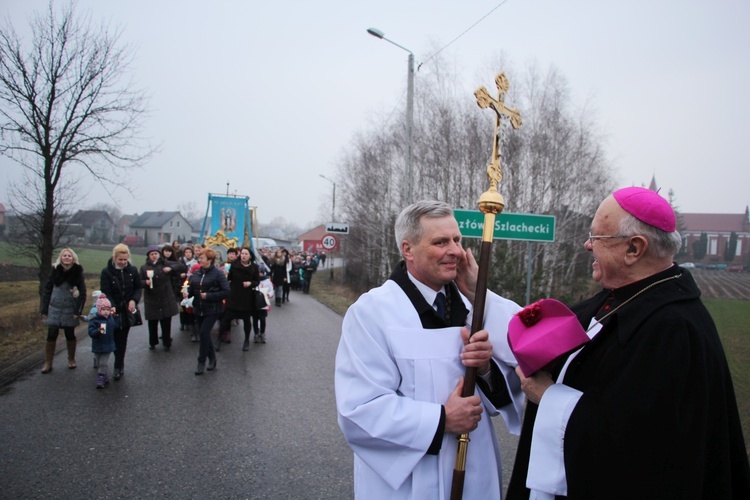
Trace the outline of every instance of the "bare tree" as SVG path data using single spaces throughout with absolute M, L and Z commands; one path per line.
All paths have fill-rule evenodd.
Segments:
M 203 220 L 205 213 L 206 212 L 201 210 L 196 201 L 186 201 L 177 205 L 176 209 L 191 225 L 196 231 L 200 229 L 199 227 Z
M 295 241 L 297 236 L 302 232 L 300 226 L 293 222 L 287 221 L 284 217 L 278 216 L 271 219 L 270 223 L 258 223 L 258 235 L 274 238 Z
M 39 209 L 42 205 L 44 191 L 40 185 L 40 179 L 31 176 L 28 172 L 24 172 L 21 180 L 17 182 L 10 182 L 9 193 L 22 193 L 26 196 L 15 195 L 9 202 L 11 208 L 13 223 L 9 225 L 6 241 L 11 244 L 11 252 L 16 255 L 27 257 L 33 262 L 38 269 L 42 269 L 42 255 L 38 250 L 43 246 L 42 215 Z M 70 199 L 75 195 L 74 184 L 68 180 L 60 184 L 54 207 L 55 219 L 54 223 L 56 228 L 52 242 L 54 247 L 64 244 L 67 240 L 69 227 L 65 222 L 72 214 L 72 208 L 75 204 L 76 199 Z M 50 265 L 43 267 L 48 274 Z
M 0 153 L 17 162 L 34 181 L 12 194 L 17 206 L 25 209 L 21 221 L 27 231 L 39 233 L 31 248 L 32 255 L 38 256 L 40 287 L 49 272 L 62 208 L 59 198 L 70 175 L 85 175 L 109 191 L 125 186 L 121 170 L 140 166 L 156 151 L 141 135 L 141 123 L 146 115 L 146 96 L 129 81 L 124 81 L 132 57 L 129 49 L 119 45 L 119 33 L 110 31 L 105 25 L 94 26 L 89 16 L 78 16 L 73 2 L 56 12 L 51 2 L 45 13 L 38 13 L 30 20 L 31 36 L 30 46 L 26 46 L 8 18 L 0 31 Z
M 556 242 L 532 245 L 531 259 L 535 270 L 532 283 L 534 296 L 572 297 L 589 282 L 588 256 L 582 245 L 597 203 L 611 190 L 608 166 L 595 122 L 586 110 L 574 110 L 565 78 L 552 67 L 544 73 L 532 64 L 521 76 L 506 72 L 513 84 L 507 98 L 509 104 L 522 110 L 524 124 L 521 129 L 502 135 L 503 177 L 501 189 L 506 201 L 506 211 L 556 215 L 557 221 Z M 443 200 L 455 207 L 475 208 L 479 196 L 489 185 L 485 174 L 492 148 L 494 115 L 478 110 L 471 92 L 461 88 L 445 63 L 439 59 L 421 74 L 415 92 L 414 169 L 418 174 L 414 184 L 414 199 L 426 198 Z M 341 193 L 351 233 L 347 239 L 347 278 L 360 292 L 379 284 L 388 276 L 398 256 L 392 237 L 393 221 L 402 204 L 396 193 L 403 182 L 403 135 L 400 122 L 357 137 L 347 158 L 339 164 L 339 178 L 344 180 Z M 495 245 L 489 284 L 495 290 L 519 302 L 524 299 L 529 243 L 517 241 L 498 241 Z M 497 67 L 506 68 L 511 65 L 500 63 Z M 467 239 L 466 246 L 474 246 L 473 242 Z
M 398 259 L 398 251 L 394 241 L 393 226 L 398 209 L 398 204 L 402 194 L 400 174 L 403 172 L 399 145 L 398 132 L 391 130 L 377 134 L 373 137 L 359 136 L 355 139 L 354 152 L 350 153 L 339 167 L 347 175 L 341 176 L 342 207 L 349 207 L 344 210 L 344 216 L 351 228 L 345 245 L 347 262 L 344 274 L 346 280 L 356 289 L 364 291 L 382 282 L 383 277 L 389 275 L 393 265 Z
M 102 202 L 100 202 L 92 205 L 87 208 L 87 210 L 98 211 L 103 211 L 107 213 L 110 217 L 114 223 L 117 223 L 123 215 L 122 211 L 115 205 Z
M 574 109 L 566 78 L 553 66 L 543 72 L 533 63 L 520 75 L 511 76 L 513 84 L 509 98 L 511 103 L 522 110 L 523 126 L 505 137 L 503 143 L 504 176 L 502 189 L 506 202 L 505 212 L 531 213 L 555 215 L 557 223 L 555 242 L 540 244 L 511 241 L 498 244 L 497 252 L 502 252 L 503 281 L 495 285 L 519 302 L 525 294 L 526 271 L 529 258 L 534 271 L 531 285 L 533 297 L 555 296 L 564 300 L 573 299 L 589 281 L 588 255 L 583 249 L 585 235 L 598 202 L 611 190 L 609 166 L 603 151 L 603 140 L 597 129 L 593 113 L 586 108 Z

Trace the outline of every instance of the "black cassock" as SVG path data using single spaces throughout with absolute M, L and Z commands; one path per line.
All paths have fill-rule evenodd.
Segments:
M 676 275 L 682 276 L 656 285 L 629 302 L 603 320 L 603 328 L 576 356 L 565 373 L 564 383 L 583 393 L 571 415 L 564 435 L 564 456 L 569 498 L 659 498 L 707 498 L 750 498 L 750 471 L 732 381 L 716 328 L 710 315 L 700 300 L 700 291 L 688 271 L 674 265 L 661 273 L 614 291 L 605 290 L 572 308 L 586 329 L 594 316 L 600 318 L 652 283 Z M 513 473 L 507 496 L 511 500 L 529 497 L 525 486 L 533 428 L 538 406 L 528 403 Z

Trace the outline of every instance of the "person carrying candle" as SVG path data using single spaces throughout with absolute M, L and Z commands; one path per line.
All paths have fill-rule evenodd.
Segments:
M 111 353 L 115 351 L 116 347 L 114 338 L 115 332 L 119 325 L 119 317 L 116 316 L 116 309 L 112 307 L 110 302 L 104 294 L 100 294 L 96 302 L 96 315 L 89 322 L 88 329 L 88 333 L 91 338 L 92 351 L 95 357 L 95 365 L 97 368 L 97 377 L 96 388 L 101 389 L 109 384 L 108 369 L 108 361 Z

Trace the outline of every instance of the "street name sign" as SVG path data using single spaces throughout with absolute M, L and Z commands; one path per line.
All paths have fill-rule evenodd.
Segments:
M 496 216 L 493 235 L 493 239 L 499 239 L 529 241 L 553 242 L 555 234 L 555 216 L 547 215 L 512 213 L 503 212 Z M 484 225 L 484 214 L 477 210 L 457 210 L 453 211 L 462 236 L 466 238 L 481 238 Z
M 326 224 L 325 229 L 327 233 L 344 234 L 349 234 L 349 227 L 348 223 L 338 223 L 330 222 Z

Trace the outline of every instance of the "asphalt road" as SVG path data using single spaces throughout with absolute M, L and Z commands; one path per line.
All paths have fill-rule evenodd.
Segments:
M 77 370 L 67 370 L 64 350 L 56 356 L 52 373 L 43 376 L 38 369 L 13 383 L 0 397 L 0 498 L 49 499 L 96 498 L 161 498 L 346 499 L 352 497 L 352 455 L 337 426 L 333 382 L 333 363 L 343 318 L 307 295 L 292 293 L 292 302 L 269 313 L 266 344 L 252 344 L 248 352 L 241 351 L 242 326 L 234 326 L 231 344 L 221 346 L 216 370 L 195 377 L 197 345 L 173 322 L 175 340 L 171 351 L 149 351 L 145 325 L 131 330 L 124 377 L 103 390 L 97 390 L 88 337 L 79 343 Z M 501 419 L 495 419 L 504 455 L 504 479 L 507 484 L 517 441 L 507 434 Z

